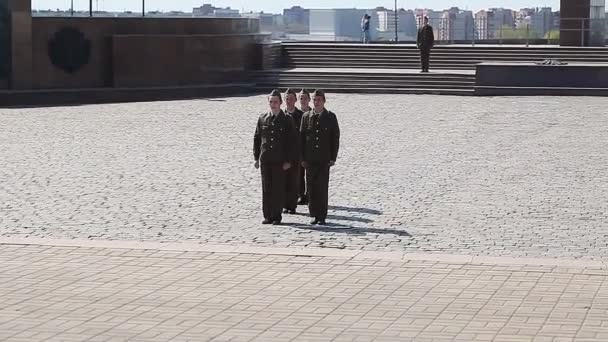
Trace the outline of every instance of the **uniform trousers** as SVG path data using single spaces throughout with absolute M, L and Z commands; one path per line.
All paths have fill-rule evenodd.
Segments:
M 285 200 L 285 185 L 286 173 L 282 167 L 283 163 L 262 163 L 261 166 L 262 186 L 263 204 L 263 210 L 264 218 L 275 221 L 282 219 L 282 211 Z
M 421 47 L 420 50 L 421 67 L 423 71 L 427 71 L 429 70 L 430 62 L 430 55 L 431 49 L 429 48 L 425 48 Z
M 325 220 L 327 216 L 328 206 L 328 194 L 329 174 L 330 168 L 327 162 L 321 163 L 308 163 L 306 170 L 306 180 L 308 199 L 308 204 L 310 216 L 320 220 Z
M 301 169 L 298 165 L 294 165 L 286 171 L 286 196 L 285 207 L 286 209 L 295 210 L 297 207 L 298 198 L 300 193 L 301 174 Z

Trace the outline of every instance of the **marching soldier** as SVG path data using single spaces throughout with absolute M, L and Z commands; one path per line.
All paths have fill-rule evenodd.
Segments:
M 302 119 L 300 134 L 301 143 L 300 146 L 302 157 L 302 166 L 306 168 L 306 178 L 308 190 L 309 208 L 310 216 L 314 218 L 310 223 L 324 225 L 327 216 L 328 206 L 328 193 L 329 171 L 336 161 L 338 153 L 340 132 L 338 122 L 335 114 L 325 108 L 325 96 L 324 92 L 320 90 L 316 90 L 313 94 L 313 110 L 306 112 Z
M 306 191 L 305 168 L 300 166 L 300 199 L 298 204 L 302 205 L 306 205 L 308 202 Z M 298 95 L 299 95 L 300 110 L 305 113 L 311 110 L 310 105 L 310 93 L 306 89 L 302 89 Z M 299 129 L 301 122 L 296 122 Z
M 287 171 L 286 178 L 286 199 L 283 213 L 295 214 L 298 203 L 298 197 L 300 193 L 300 162 L 298 159 L 291 168 Z M 303 113 L 302 111 L 295 107 L 297 99 L 296 92 L 291 89 L 287 89 L 284 94 L 284 99 L 286 106 L 285 113 L 294 120 L 294 125 L 299 135 L 300 125 Z M 296 142 L 299 143 L 299 138 Z
M 264 224 L 280 224 L 282 219 L 281 211 L 285 202 L 285 176 L 287 171 L 297 159 L 297 133 L 292 119 L 281 110 L 281 93 L 274 89 L 268 97 L 270 111 L 261 115 L 258 120 L 254 137 L 254 143 L 253 148 L 256 168 L 261 168 L 262 183 Z
M 431 25 L 429 25 L 429 18 L 425 16 L 424 19 L 424 25 L 419 28 L 417 36 L 417 45 L 420 51 L 421 65 L 422 72 L 429 72 L 430 56 L 431 49 L 434 45 L 434 36 L 433 29 Z

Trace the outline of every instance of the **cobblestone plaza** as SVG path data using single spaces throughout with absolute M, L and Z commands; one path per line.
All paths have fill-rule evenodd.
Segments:
M 188 241 L 284 247 L 317 247 L 500 256 L 603 258 L 608 257 L 608 172 L 608 118 L 606 111 L 608 100 L 601 98 L 493 98 L 330 94 L 327 107 L 338 114 L 342 131 L 341 150 L 330 180 L 330 224 L 326 227 L 309 227 L 306 207 L 299 206 L 299 216 L 285 216 L 283 227 L 262 227 L 260 175 L 253 167 L 252 140 L 257 115 L 266 109 L 265 96 L 186 101 L 45 108 L 2 109 L 0 113 L 0 199 L 0 235 L 7 237 L 41 237 L 161 241 Z
M 281 226 L 262 226 L 260 174 L 253 166 L 252 143 L 257 116 L 267 108 L 265 95 L 181 101 L 0 110 L 0 340 L 15 341 L 171 341 L 495 341 L 604 341 L 608 339 L 608 172 L 608 100 L 600 97 L 474 97 L 328 94 L 327 108 L 337 113 L 341 131 L 341 151 L 330 177 L 330 213 L 327 226 L 309 226 L 306 207 L 300 206 L 297 215 L 285 215 Z

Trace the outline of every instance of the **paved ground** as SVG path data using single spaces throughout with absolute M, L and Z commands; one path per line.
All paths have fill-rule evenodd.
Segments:
M 309 227 L 305 215 L 286 217 L 284 227 L 261 226 L 260 178 L 252 163 L 252 136 L 257 114 L 265 109 L 265 96 L 186 101 L 44 108 L 0 109 L 0 236 L 161 241 L 185 241 L 283 247 L 322 247 L 344 249 L 475 255 L 605 259 L 608 255 L 608 172 L 608 133 L 607 98 L 494 98 L 375 95 L 329 95 L 328 107 L 338 114 L 342 131 L 342 146 L 337 166 L 331 171 L 331 227 Z
M 264 96 L 169 102 L 45 108 L 0 109 L 0 341 L 15 341 L 596 341 L 608 341 L 608 172 L 608 118 L 605 114 L 608 100 L 601 98 L 492 98 L 416 96 L 330 95 L 328 106 L 338 114 L 342 130 L 342 147 L 337 166 L 331 171 L 331 226 L 310 228 L 304 213 L 286 218 L 284 227 L 261 226 L 259 173 L 252 167 L 252 136 L 257 114 L 265 109 Z
M 144 243 L 137 246 L 116 242 L 114 248 L 45 246 L 33 245 L 0 244 L 0 341 L 262 341 L 542 341 L 606 341 L 608 337 L 608 275 L 606 268 L 538 265 L 511 265 L 507 262 L 471 264 L 456 260 L 449 262 L 410 259 L 393 254 L 369 253 L 352 256 L 345 250 L 306 256 L 260 249 L 253 253 L 211 253 L 196 245 L 169 246 L 159 250 L 157 245 Z

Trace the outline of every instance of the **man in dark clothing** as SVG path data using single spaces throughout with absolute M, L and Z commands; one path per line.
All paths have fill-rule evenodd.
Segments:
M 365 44 L 369 44 L 371 39 L 370 32 L 370 24 L 371 18 L 372 17 L 365 13 L 362 19 L 361 25 L 363 37 L 363 43 Z
M 290 169 L 286 172 L 286 199 L 283 213 L 295 214 L 298 202 L 298 198 L 300 194 L 300 162 L 299 158 Z M 299 135 L 300 124 L 303 114 L 304 113 L 295 106 L 297 99 L 296 92 L 291 89 L 287 89 L 284 94 L 284 101 L 286 105 L 285 113 L 293 119 L 295 128 Z M 299 139 L 295 142 L 299 144 Z
M 303 205 L 308 204 L 308 199 L 306 189 L 305 168 L 300 166 L 300 199 L 298 204 Z M 310 106 L 310 93 L 306 89 L 302 89 L 299 94 L 300 111 L 301 110 L 303 114 L 309 111 L 313 109 Z M 298 128 L 300 128 L 301 120 L 297 122 Z
M 325 224 L 328 208 L 328 193 L 329 171 L 336 161 L 338 153 L 340 132 L 338 122 L 335 114 L 325 109 L 325 95 L 323 91 L 317 90 L 313 94 L 313 102 L 314 108 L 303 115 L 300 132 L 302 164 L 306 169 L 306 177 L 308 189 L 310 216 L 314 218 L 310 224 Z
M 253 149 L 256 169 L 261 167 L 263 202 L 264 224 L 280 224 L 282 219 L 281 211 L 285 202 L 285 174 L 297 159 L 297 134 L 293 120 L 281 110 L 281 93 L 274 89 L 268 97 L 270 111 L 260 115 L 256 127 Z
M 433 29 L 431 25 L 429 25 L 429 19 L 425 15 L 424 20 L 424 25 L 419 28 L 417 36 L 417 46 L 420 51 L 421 64 L 422 72 L 429 72 L 430 56 L 430 51 L 434 44 L 434 36 Z

